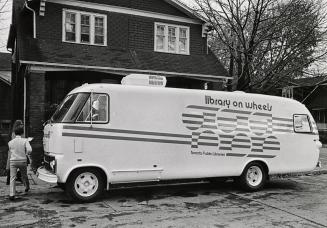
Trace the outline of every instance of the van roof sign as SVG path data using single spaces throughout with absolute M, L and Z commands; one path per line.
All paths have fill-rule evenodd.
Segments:
M 165 87 L 167 82 L 166 77 L 162 76 L 155 75 L 137 74 L 129 74 L 122 79 L 121 84 L 124 85 L 133 85 L 142 86 L 161 87 Z

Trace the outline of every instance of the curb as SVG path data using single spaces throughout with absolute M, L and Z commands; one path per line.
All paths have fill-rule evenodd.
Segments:
M 291 173 L 282 174 L 278 174 L 270 175 L 270 178 L 276 179 L 280 179 L 293 177 L 306 176 L 316 176 L 320 175 L 327 174 L 327 170 L 323 169 L 324 170 L 314 170 L 310 172 Z

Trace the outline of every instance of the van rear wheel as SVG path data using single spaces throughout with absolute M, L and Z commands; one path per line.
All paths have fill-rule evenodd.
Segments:
M 242 174 L 238 179 L 238 181 L 242 188 L 247 191 L 255 191 L 261 189 L 264 185 L 267 179 L 268 175 L 262 164 L 258 162 L 250 162 L 245 168 Z
M 97 199 L 102 193 L 104 189 L 104 182 L 100 172 L 95 169 L 89 168 L 85 168 L 87 169 L 79 169 L 72 173 L 67 182 L 66 190 L 69 196 L 76 200 L 84 202 L 91 202 Z

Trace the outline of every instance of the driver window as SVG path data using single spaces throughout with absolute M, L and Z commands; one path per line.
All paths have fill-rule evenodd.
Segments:
M 92 102 L 90 96 L 88 100 L 87 100 L 76 121 L 79 122 L 90 122 L 91 117 L 92 118 L 92 122 L 97 123 L 103 123 L 108 122 L 108 95 L 104 94 L 100 94 L 94 93 L 92 95 Z
M 107 122 L 108 120 L 108 96 L 104 94 L 94 94 L 92 98 L 92 121 L 97 122 Z

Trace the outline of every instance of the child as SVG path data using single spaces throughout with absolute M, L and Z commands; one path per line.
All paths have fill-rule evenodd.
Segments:
M 10 138 L 11 140 L 15 138 L 16 136 L 14 130 L 19 126 L 23 126 L 23 124 L 22 120 L 16 120 L 13 125 L 10 135 Z M 9 185 L 10 183 L 10 154 L 10 150 L 8 150 L 8 156 L 6 166 L 6 171 L 7 179 L 6 184 Z M 16 180 L 22 182 L 21 177 L 20 171 L 18 169 L 17 176 Z
M 30 188 L 29 185 L 29 181 L 27 175 L 27 155 L 29 155 L 32 151 L 32 149 L 28 140 L 24 138 L 21 137 L 24 131 L 23 125 L 19 125 L 14 131 L 16 137 L 13 139 L 8 143 L 10 154 L 10 190 L 9 199 L 11 200 L 15 200 L 16 186 L 17 169 L 19 169 L 20 170 L 22 179 L 25 186 L 25 192 L 28 192 Z

